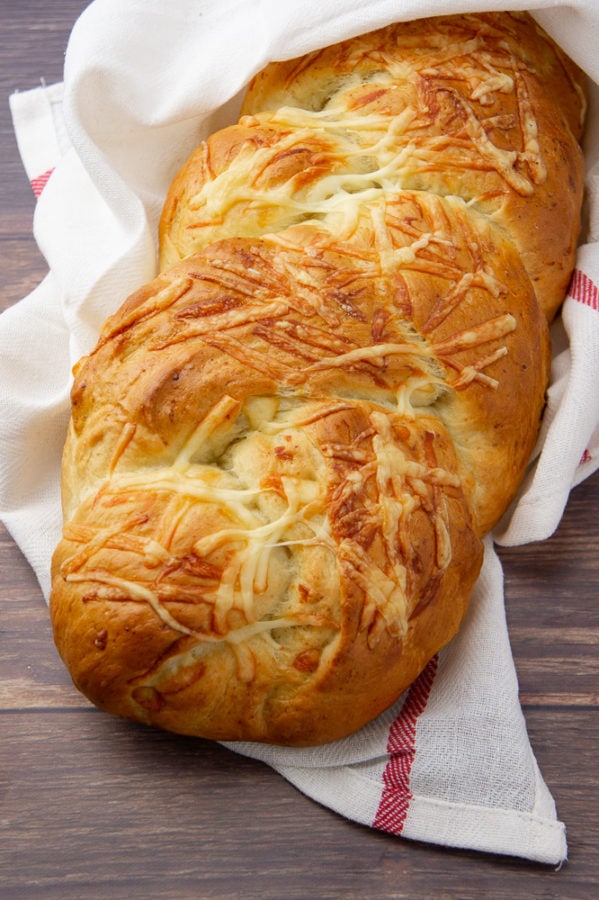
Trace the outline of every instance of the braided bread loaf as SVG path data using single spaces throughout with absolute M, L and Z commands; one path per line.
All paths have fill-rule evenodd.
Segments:
M 204 141 L 173 181 L 160 225 L 161 275 L 127 299 L 105 325 L 95 350 L 75 367 L 71 423 L 63 460 L 64 533 L 54 555 L 51 612 L 57 645 L 78 687 L 102 708 L 167 729 L 222 740 L 254 740 L 302 746 L 333 740 L 356 730 L 392 704 L 459 627 L 481 564 L 482 538 L 502 516 L 517 490 L 536 439 L 548 377 L 548 324 L 564 296 L 578 239 L 583 175 L 579 144 L 585 100 L 581 75 L 528 16 L 507 13 L 431 19 L 393 26 L 290 62 L 272 64 L 251 82 L 240 121 Z

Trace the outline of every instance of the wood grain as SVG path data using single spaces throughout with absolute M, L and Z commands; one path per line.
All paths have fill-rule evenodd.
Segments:
M 97 711 L 75 691 L 53 647 L 47 613 L 35 578 L 9 535 L 0 527 L 0 897 L 5 898 L 148 898 L 359 898 L 588 898 L 599 893 L 599 781 L 596 752 L 599 741 L 599 473 L 574 490 L 559 530 L 546 542 L 500 551 L 506 575 L 506 606 L 523 705 L 533 749 L 568 830 L 570 861 L 559 871 L 520 860 L 446 849 L 401 840 L 355 825 L 304 797 L 265 765 L 234 755 L 218 745 L 169 735 L 116 720 Z M 2 272 L 0 308 L 6 308 L 32 289 L 43 276 L 46 266 L 30 234 L 35 201 L 20 164 L 7 106 L 9 92 L 61 79 L 63 55 L 72 23 L 86 4 L 78 0 L 5 2 L 0 5 L 0 32 L 4 38 L 0 64 L 0 142 L 0 263 Z

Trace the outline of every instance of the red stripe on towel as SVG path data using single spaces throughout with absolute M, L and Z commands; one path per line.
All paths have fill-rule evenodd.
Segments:
M 438 668 L 438 660 L 435 656 L 428 664 L 410 689 L 399 714 L 390 728 L 387 749 L 389 760 L 383 774 L 384 787 L 373 824 L 375 828 L 397 835 L 401 834 L 410 803 L 413 797 L 410 787 L 410 775 L 416 751 L 416 730 L 417 720 L 426 707 Z
M 40 196 L 49 179 L 51 175 L 55 168 L 51 168 L 42 174 L 32 179 L 30 183 L 33 191 L 36 198 Z
M 577 301 L 592 308 L 599 312 L 599 289 L 592 279 L 580 270 L 576 269 L 573 273 L 569 289 L 569 295 Z

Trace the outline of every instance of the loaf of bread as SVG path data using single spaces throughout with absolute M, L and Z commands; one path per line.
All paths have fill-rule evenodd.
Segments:
M 549 372 L 548 325 L 566 293 L 580 228 L 583 168 L 579 144 L 584 115 L 584 82 L 578 70 L 526 14 L 505 13 L 433 18 L 389 27 L 291 61 L 272 63 L 251 82 L 240 121 L 203 141 L 171 184 L 160 226 L 160 274 L 124 302 L 104 326 L 95 349 L 75 367 L 71 418 L 63 462 L 64 533 L 53 558 L 51 613 L 56 643 L 75 683 L 95 704 L 116 714 L 177 732 L 220 740 L 251 740 L 298 746 L 315 745 L 351 734 L 391 705 L 459 628 L 481 565 L 483 536 L 499 521 L 517 492 L 537 437 Z

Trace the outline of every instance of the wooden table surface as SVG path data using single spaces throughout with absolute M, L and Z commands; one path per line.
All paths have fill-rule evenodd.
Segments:
M 597 750 L 599 739 L 599 521 L 599 473 L 575 490 L 558 532 L 546 542 L 501 552 L 506 574 L 507 611 L 522 700 L 533 749 L 568 831 L 570 861 L 559 870 L 515 859 L 445 849 L 394 838 L 351 823 L 304 797 L 269 768 L 208 742 L 172 736 L 117 720 L 90 707 L 75 691 L 54 650 L 46 609 L 36 579 L 8 534 L 0 530 L 0 898 L 278 898 L 550 898 L 588 898 L 599 895 L 599 784 Z M 8 112 L 9 92 L 61 80 L 64 51 L 71 26 L 86 4 L 80 0 L 4 0 L 0 6 L 0 90 L 0 236 L 1 308 L 6 308 L 28 293 L 46 272 L 30 232 L 34 198 L 21 166 Z

